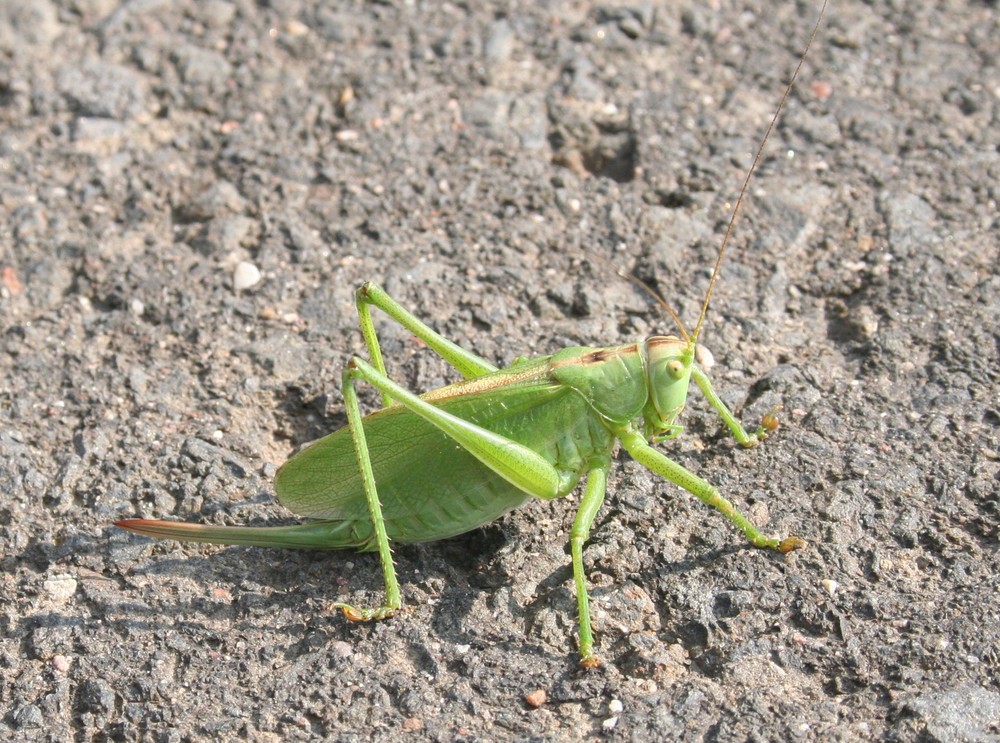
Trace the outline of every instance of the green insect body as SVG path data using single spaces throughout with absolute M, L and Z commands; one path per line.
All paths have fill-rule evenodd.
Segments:
M 603 499 L 616 439 L 641 464 L 689 491 L 730 518 L 755 546 L 787 552 L 802 544 L 794 537 L 782 540 L 765 537 L 710 484 L 664 455 L 650 444 L 675 436 L 692 377 L 742 446 L 753 446 L 768 435 L 764 426 L 749 434 L 716 395 L 706 374 L 695 364 L 695 340 L 658 336 L 639 343 L 607 348 L 569 347 L 550 356 L 518 361 L 502 370 L 450 343 L 399 305 L 375 284 L 367 283 L 357 293 L 359 315 L 372 362 L 355 357 L 344 372 L 344 393 L 349 425 L 307 446 L 279 469 L 274 485 L 280 502 L 292 512 L 317 521 L 285 527 L 230 527 L 135 519 L 117 522 L 119 526 L 148 536 L 214 543 L 298 548 L 379 551 L 387 584 L 385 601 L 378 607 L 361 609 L 338 603 L 346 616 L 357 621 L 390 617 L 402 604 L 388 545 L 432 541 L 467 532 L 495 519 L 533 497 L 552 499 L 568 495 L 584 476 L 588 480 L 571 535 L 572 560 L 578 599 L 581 663 L 596 666 L 581 550 Z M 467 380 L 418 396 L 395 383 L 386 374 L 368 306 L 376 306 L 401 323 L 465 375 Z M 361 379 L 379 388 L 387 407 L 362 418 L 354 388 Z

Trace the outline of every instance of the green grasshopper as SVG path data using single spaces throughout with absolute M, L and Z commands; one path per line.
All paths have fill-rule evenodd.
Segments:
M 210 543 L 310 549 L 350 549 L 379 552 L 385 585 L 384 601 L 377 607 L 358 608 L 342 603 L 335 604 L 350 621 L 384 620 L 402 608 L 390 545 L 429 542 L 465 533 L 494 520 L 533 497 L 549 500 L 566 496 L 587 478 L 570 536 L 572 568 L 578 604 L 580 660 L 585 669 L 600 665 L 594 646 L 582 551 L 603 500 L 616 440 L 640 464 L 695 495 L 733 521 L 753 546 L 787 553 L 804 545 L 799 537 L 773 538 L 763 535 L 714 486 L 652 446 L 681 434 L 679 423 L 692 379 L 742 447 L 754 447 L 778 425 L 770 414 L 755 431 L 748 433 L 715 392 L 710 380 L 695 361 L 696 346 L 739 208 L 778 115 L 774 116 L 747 175 L 722 243 L 693 334 L 686 331 L 678 316 L 662 301 L 683 336 L 656 336 L 637 343 L 602 348 L 572 347 L 535 359 L 520 358 L 503 370 L 438 334 L 373 283 L 366 283 L 356 292 L 356 303 L 369 361 L 353 356 L 341 377 L 348 425 L 304 448 L 278 470 L 274 486 L 280 504 L 313 522 L 281 527 L 231 527 L 140 519 L 121 520 L 115 525 L 147 536 Z M 392 380 L 386 371 L 370 308 L 378 308 L 426 344 L 463 376 L 465 380 L 418 396 Z M 355 388 L 361 380 L 379 389 L 384 408 L 363 417 Z M 780 111 L 802 64 L 801 59 L 778 107 Z

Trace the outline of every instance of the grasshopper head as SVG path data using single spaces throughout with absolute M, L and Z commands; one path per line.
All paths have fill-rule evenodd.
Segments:
M 693 367 L 695 345 L 693 341 L 680 339 L 674 336 L 654 336 L 644 342 L 649 399 L 644 412 L 647 436 L 662 433 L 673 425 L 684 408 Z

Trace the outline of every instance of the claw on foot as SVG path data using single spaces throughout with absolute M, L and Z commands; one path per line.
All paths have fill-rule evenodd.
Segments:
M 776 405 L 762 418 L 761 425 L 755 430 L 753 434 L 747 442 L 743 443 L 744 448 L 751 448 L 768 438 L 768 436 L 779 428 L 780 424 L 777 414 L 783 407 L 780 405 Z
M 602 664 L 600 657 L 593 655 L 588 655 L 585 657 L 581 657 L 580 664 L 583 669 L 587 671 L 593 670 L 599 668 Z
M 780 424 L 777 414 L 783 407 L 780 405 L 776 405 L 762 418 L 762 428 L 769 432 L 773 432 L 779 428 Z
M 391 617 L 395 614 L 396 609 L 388 606 L 384 606 L 367 609 L 360 609 L 350 605 L 342 603 L 334 603 L 333 607 L 340 610 L 345 618 L 352 622 L 379 621 Z
M 806 546 L 806 542 L 798 537 L 791 536 L 784 539 L 778 545 L 777 549 L 780 553 L 785 554 L 795 550 Z

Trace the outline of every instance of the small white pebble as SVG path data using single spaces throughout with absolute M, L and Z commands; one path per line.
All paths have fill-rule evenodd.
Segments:
M 602 723 L 602 729 L 606 731 L 612 731 L 617 725 L 619 718 L 618 716 L 614 716 L 604 720 Z
M 234 270 L 233 275 L 233 286 L 235 291 L 239 292 L 252 287 L 258 283 L 261 279 L 261 272 L 255 264 L 245 261 L 240 261 Z
M 129 309 L 132 315 L 137 317 L 141 317 L 145 311 L 145 307 L 143 302 L 139 299 L 133 298 L 129 304 Z
M 69 671 L 71 664 L 71 660 L 65 655 L 58 654 L 52 657 L 52 665 L 55 670 L 61 673 L 65 673 Z
M 306 25 L 299 21 L 294 19 L 289 19 L 285 25 L 285 29 L 288 34 L 293 37 L 297 37 L 302 36 L 308 33 L 309 29 Z
M 831 579 L 825 579 L 821 581 L 821 584 L 825 589 L 832 597 L 836 592 L 840 585 L 838 581 Z
M 348 658 L 353 655 L 353 648 L 349 643 L 342 641 L 335 641 L 330 645 L 329 650 L 334 657 L 342 659 Z
M 715 365 L 714 355 L 706 346 L 698 344 L 695 349 L 695 356 L 698 363 L 705 372 L 709 370 Z
M 57 575 L 44 581 L 43 588 L 48 593 L 51 598 L 64 601 L 69 599 L 75 594 L 78 584 L 76 580 L 70 575 Z
M 614 715 L 618 715 L 622 712 L 624 708 L 623 704 L 620 700 L 616 699 L 612 699 L 609 704 L 609 711 Z

